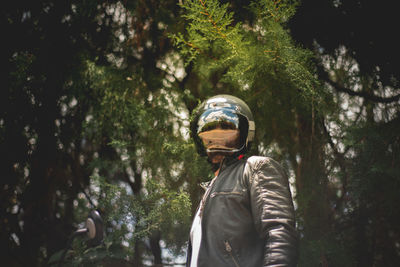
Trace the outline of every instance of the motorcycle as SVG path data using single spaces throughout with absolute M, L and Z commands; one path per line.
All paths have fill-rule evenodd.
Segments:
M 52 266 L 55 266 L 54 264 L 58 263 L 57 266 L 61 267 L 64 262 L 65 258 L 67 252 L 70 248 L 74 239 L 79 236 L 82 237 L 86 235 L 89 241 L 89 245 L 94 247 L 100 245 L 103 240 L 103 234 L 104 230 L 103 225 L 103 221 L 98 211 L 94 210 L 90 212 L 90 213 L 85 223 L 84 227 L 77 230 L 69 237 L 67 244 L 60 257 L 56 261 L 57 256 L 50 260 L 49 264 Z

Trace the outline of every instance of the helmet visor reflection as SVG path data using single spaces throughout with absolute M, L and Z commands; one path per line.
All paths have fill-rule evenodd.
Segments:
M 239 138 L 240 134 L 239 130 L 231 129 L 213 129 L 213 130 L 201 132 L 199 136 L 203 142 L 204 146 L 208 152 L 217 151 L 231 151 L 237 149 L 239 146 Z
M 203 113 L 199 118 L 198 123 L 198 128 L 197 133 L 199 134 L 202 132 L 209 131 L 215 129 L 224 129 L 239 130 L 239 118 L 237 114 L 228 109 L 216 109 L 212 110 L 208 110 Z

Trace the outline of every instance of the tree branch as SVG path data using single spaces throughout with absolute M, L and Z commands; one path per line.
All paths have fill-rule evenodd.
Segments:
M 340 153 L 337 148 L 333 141 L 331 136 L 324 122 L 322 122 L 322 124 L 323 132 L 327 139 L 330 146 L 333 151 L 336 161 L 340 167 L 343 173 L 342 185 L 342 189 L 343 191 L 341 196 L 338 201 L 337 206 L 338 209 L 341 208 L 344 198 L 347 192 L 347 188 L 349 177 L 349 173 L 348 175 L 344 154 Z
M 352 89 L 347 88 L 336 82 L 331 79 L 328 74 L 323 68 L 324 67 L 319 67 L 319 76 L 321 79 L 329 84 L 334 87 L 337 91 L 346 93 L 349 95 L 362 97 L 373 102 L 383 103 L 387 103 L 396 102 L 400 100 L 400 94 L 394 96 L 388 97 L 383 97 L 368 93 L 360 91 L 361 92 L 350 90 Z

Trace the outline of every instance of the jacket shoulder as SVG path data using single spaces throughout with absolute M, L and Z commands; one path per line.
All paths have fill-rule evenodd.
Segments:
M 275 173 L 273 172 L 279 173 L 284 176 L 286 176 L 286 173 L 282 166 L 277 161 L 270 157 L 262 156 L 252 156 L 247 159 L 245 170 L 245 174 L 247 171 L 247 175 L 256 173 L 262 171 L 269 170 L 267 171 Z
M 268 165 L 279 165 L 279 163 L 273 159 L 269 157 L 263 156 L 252 156 L 247 159 L 247 164 L 250 165 L 251 168 L 256 170 L 263 166 Z

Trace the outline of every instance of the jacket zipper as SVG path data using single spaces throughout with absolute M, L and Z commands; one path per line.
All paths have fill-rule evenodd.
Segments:
M 237 261 L 233 255 L 232 250 L 232 248 L 228 241 L 225 241 L 225 248 L 227 252 L 228 252 L 232 259 L 236 267 L 240 267 L 240 266 Z
M 213 185 L 217 178 L 220 174 L 223 163 L 225 159 L 226 158 L 223 158 L 220 164 L 219 171 L 218 173 L 208 185 L 205 193 L 201 201 L 204 203 L 200 204 L 201 206 L 200 215 L 200 219 L 202 223 L 203 217 L 203 212 L 207 202 L 208 202 L 208 198 Z
M 215 182 L 218 176 L 217 176 L 213 178 L 213 179 L 209 184 L 207 189 L 206 189 L 205 193 L 202 198 L 200 205 L 200 214 L 199 212 L 201 222 L 202 222 L 203 216 L 203 212 L 206 204 L 208 200 L 209 195 L 213 185 Z

